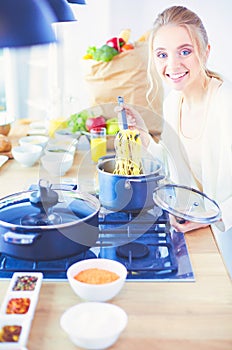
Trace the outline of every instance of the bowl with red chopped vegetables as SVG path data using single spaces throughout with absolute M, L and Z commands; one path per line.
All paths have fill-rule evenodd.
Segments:
M 19 292 L 13 292 L 7 293 L 2 304 L 1 303 L 0 313 L 4 315 L 22 315 L 24 316 L 33 317 L 36 307 L 38 299 L 38 295 L 28 291 L 21 291 Z
M 89 301 L 106 301 L 114 298 L 121 290 L 125 282 L 127 275 L 127 270 L 125 266 L 121 263 L 110 259 L 96 258 L 97 259 L 88 259 L 77 262 L 70 266 L 67 271 L 67 277 L 70 285 L 74 292 L 82 299 Z

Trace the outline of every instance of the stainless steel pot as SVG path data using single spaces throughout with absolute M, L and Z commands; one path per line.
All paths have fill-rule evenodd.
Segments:
M 97 165 L 99 185 L 99 199 L 101 204 L 106 208 L 115 211 L 127 211 L 136 212 L 144 210 L 154 207 L 153 194 L 154 189 L 158 186 L 158 181 L 165 177 L 161 174 L 162 168 L 160 161 L 152 159 L 142 159 L 144 174 L 136 176 L 129 176 L 113 174 L 115 167 L 115 157 L 110 158 L 102 158 Z
M 0 200 L 0 252 L 16 257 L 31 260 L 51 260 L 58 259 L 82 253 L 87 250 L 95 244 L 99 234 L 98 225 L 98 215 L 100 208 L 100 202 L 95 196 L 77 191 L 59 188 L 52 191 L 51 186 L 40 184 L 38 190 L 21 192 L 5 197 Z

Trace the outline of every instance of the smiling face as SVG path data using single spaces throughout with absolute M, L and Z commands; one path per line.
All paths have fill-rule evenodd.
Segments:
M 202 68 L 195 46 L 186 28 L 185 27 L 168 24 L 161 27 L 156 34 L 153 43 L 153 50 L 156 68 L 161 77 L 170 87 L 184 92 L 199 87 L 204 78 L 204 74 Z M 205 60 L 208 54 L 207 49 L 205 53 Z

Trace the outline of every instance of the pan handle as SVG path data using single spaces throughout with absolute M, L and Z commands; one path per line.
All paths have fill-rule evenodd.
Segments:
M 103 156 L 99 158 L 98 163 L 100 163 L 102 161 L 109 159 L 115 159 L 115 154 L 109 154 L 104 156 Z
M 157 181 L 161 180 L 165 178 L 165 176 L 161 175 L 156 175 L 152 176 L 148 178 L 129 179 L 126 179 L 125 183 L 124 185 L 125 189 L 129 190 L 131 188 L 131 184 L 134 183 L 146 183 L 154 181 L 154 180 Z
M 175 218 L 176 222 L 180 224 L 184 224 L 186 221 L 186 220 L 180 217 L 175 216 Z
M 3 234 L 3 238 L 6 243 L 9 243 L 19 245 L 29 245 L 33 244 L 35 240 L 39 238 L 40 235 L 38 234 L 21 234 L 9 231 Z

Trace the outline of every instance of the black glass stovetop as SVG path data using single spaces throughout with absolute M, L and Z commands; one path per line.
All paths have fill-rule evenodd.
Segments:
M 76 256 L 68 257 L 64 259 L 44 261 L 33 261 L 25 260 L 5 255 L 0 253 L 0 279 L 10 279 L 14 272 L 42 272 L 45 280 L 58 281 L 67 280 L 66 276 L 66 272 L 69 266 L 76 262 L 84 259 L 99 258 L 106 258 L 119 261 L 125 265 L 128 271 L 127 281 L 194 281 L 194 275 L 184 235 L 183 233 L 174 231 L 170 226 L 167 213 L 156 207 L 147 211 L 138 213 L 114 212 L 101 208 L 99 215 L 99 237 L 95 246 L 84 252 Z

